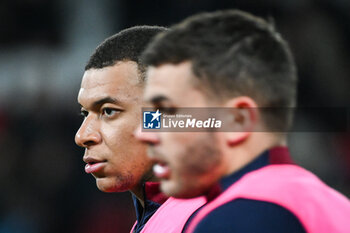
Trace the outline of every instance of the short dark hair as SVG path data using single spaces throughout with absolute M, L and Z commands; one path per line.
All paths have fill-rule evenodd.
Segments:
M 144 75 L 145 67 L 140 60 L 140 56 L 153 37 L 157 34 L 163 31 L 168 30 L 164 27 L 156 26 L 135 26 L 130 28 L 125 29 L 114 35 L 110 37 L 105 40 L 99 45 L 91 56 L 85 67 L 85 71 L 91 69 L 100 69 L 106 67 L 115 65 L 118 61 L 133 61 L 137 63 L 139 71 Z
M 244 95 L 252 97 L 260 107 L 295 107 L 297 77 L 295 64 L 288 45 L 275 30 L 271 24 L 260 18 L 238 10 L 226 10 L 209 13 L 203 13 L 193 16 L 170 28 L 171 30 L 158 35 L 143 53 L 142 60 L 147 65 L 156 67 L 166 63 L 175 64 L 190 61 L 192 65 L 192 70 L 194 74 L 214 96 L 225 99 L 229 97 Z M 287 111 L 276 111 L 280 113 L 271 117 L 263 117 L 267 126 L 272 124 L 284 129 L 289 126 L 292 117 L 290 113 L 286 114 L 280 114 Z

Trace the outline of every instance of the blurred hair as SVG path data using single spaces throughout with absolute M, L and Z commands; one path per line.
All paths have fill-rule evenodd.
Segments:
M 257 103 L 259 107 L 285 107 L 294 107 L 296 103 L 296 87 L 297 81 L 296 68 L 289 47 L 272 25 L 260 18 L 238 10 L 227 10 L 210 13 L 202 13 L 188 18 L 173 27 L 168 31 L 158 35 L 143 53 L 142 58 L 144 64 L 156 67 L 166 63 L 175 64 L 190 61 L 192 65 L 192 71 L 201 84 L 209 90 L 210 95 L 216 98 L 224 100 L 230 98 L 244 95 L 253 98 Z M 277 127 L 285 131 L 289 126 L 293 114 L 289 111 L 271 111 L 271 114 L 265 114 L 264 118 L 266 126 Z
M 105 40 L 99 45 L 91 56 L 85 67 L 85 71 L 91 69 L 100 69 L 105 67 L 112 66 L 121 61 L 132 61 L 137 63 L 141 76 L 143 81 L 146 68 L 143 63 L 139 60 L 141 54 L 151 40 L 157 33 L 167 30 L 165 27 L 153 26 L 135 26 L 130 28 L 123 30 L 116 34 L 110 37 Z

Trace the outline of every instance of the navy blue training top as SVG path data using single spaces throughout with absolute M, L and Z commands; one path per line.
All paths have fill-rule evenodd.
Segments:
M 194 233 L 219 233 L 223 232 L 256 233 L 305 233 L 305 230 L 300 222 L 293 213 L 283 207 L 273 203 L 248 199 L 239 198 L 241 199 L 236 199 L 215 209 L 204 218 L 196 227 Z M 253 161 L 243 168 L 236 172 L 220 180 L 218 184 L 207 195 L 208 201 L 210 201 L 240 179 L 245 174 L 263 167 L 270 164 L 292 163 L 287 148 L 283 147 L 278 147 L 264 152 Z M 187 221 L 185 229 L 198 211 L 198 209 Z

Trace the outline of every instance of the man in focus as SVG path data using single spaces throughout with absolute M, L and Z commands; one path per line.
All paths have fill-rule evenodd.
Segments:
M 102 192 L 119 192 L 130 191 L 136 208 L 137 221 L 132 230 L 134 232 L 152 232 L 160 227 L 161 232 L 180 232 L 186 220 L 186 216 L 190 214 L 203 204 L 204 199 L 192 202 L 183 202 L 176 206 L 180 208 L 186 208 L 188 212 L 183 214 L 177 221 L 170 221 L 168 214 L 175 208 L 170 208 L 175 202 L 167 201 L 167 208 L 163 208 L 157 212 L 158 209 L 168 198 L 159 191 L 159 185 L 151 171 L 152 163 L 146 155 L 146 147 L 132 136 L 140 120 L 143 91 L 146 67 L 139 59 L 141 53 L 153 37 L 166 29 L 162 27 L 150 26 L 138 26 L 124 30 L 105 40 L 94 52 L 87 63 L 78 96 L 78 101 L 81 106 L 81 113 L 85 118 L 75 137 L 76 144 L 86 149 L 83 159 L 86 163 L 85 171 L 95 177 L 97 186 Z M 168 225 L 164 230 L 162 225 L 157 223 Z

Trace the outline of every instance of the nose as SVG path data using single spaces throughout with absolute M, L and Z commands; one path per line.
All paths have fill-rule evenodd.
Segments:
M 96 122 L 91 119 L 87 118 L 86 117 L 81 126 L 77 132 L 75 136 L 75 142 L 78 146 L 82 147 L 87 148 L 90 146 L 98 144 L 101 142 L 102 138 L 98 130 L 97 126 L 97 122 Z
M 140 125 L 134 132 L 134 136 L 140 141 L 149 144 L 158 144 L 160 142 L 158 133 L 156 132 L 148 132 L 142 131 L 142 129 Z

